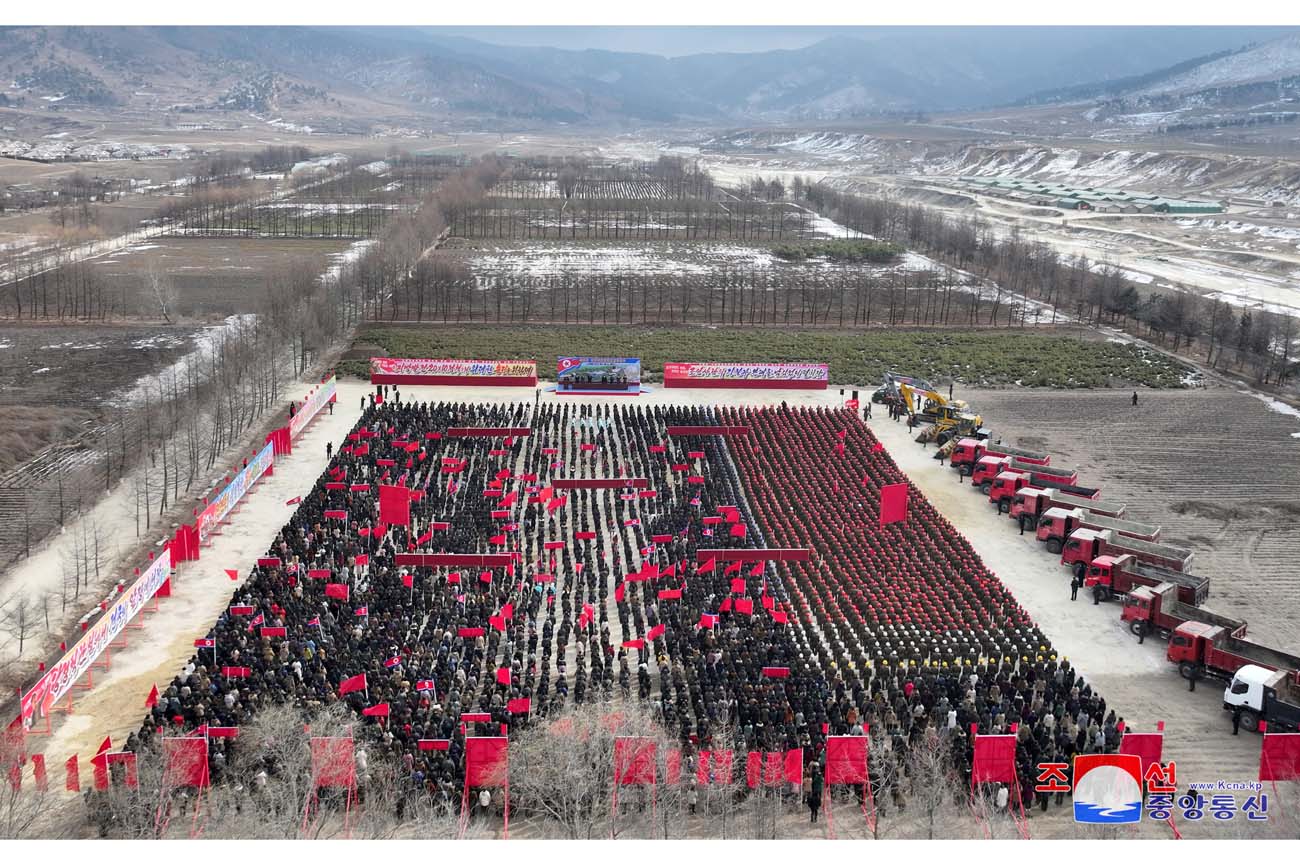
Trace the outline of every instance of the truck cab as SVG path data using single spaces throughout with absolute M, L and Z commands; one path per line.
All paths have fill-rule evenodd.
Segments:
M 1050 496 L 1041 488 L 1026 486 L 1016 492 L 1012 501 L 1010 516 L 1018 520 L 1023 517 L 1031 525 L 1037 521 L 1042 512 L 1050 506 Z
M 959 470 L 963 474 L 970 474 L 968 467 L 972 467 L 981 458 L 985 456 L 986 450 L 984 444 L 975 438 L 964 437 L 957 440 L 949 459 L 951 465 Z
M 1180 673 L 1187 679 L 1198 678 L 1203 667 L 1208 643 L 1212 640 L 1214 632 L 1222 630 L 1216 627 L 1193 621 L 1188 621 L 1176 627 L 1171 635 L 1167 649 L 1167 660 L 1178 665 Z
M 1061 552 L 1060 564 L 1071 566 L 1076 575 L 1085 573 L 1088 566 L 1100 555 L 1104 540 L 1102 534 L 1091 529 L 1081 528 L 1071 533 L 1065 543 Z
M 972 485 L 980 489 L 982 493 L 987 493 L 989 488 L 984 485 L 991 485 L 992 480 L 1009 466 L 1011 459 L 1003 456 L 984 455 L 978 458 L 972 469 Z
M 988 483 L 988 501 L 997 505 L 1000 513 L 1004 504 L 1009 506 L 1017 491 L 1028 485 L 1031 481 L 1025 474 L 1014 470 L 1001 472 Z
M 1100 588 L 1100 597 L 1106 601 L 1114 596 L 1114 571 L 1116 564 L 1116 558 L 1104 555 L 1093 559 L 1089 565 L 1085 574 L 1084 587 L 1094 588 L 1094 593 Z
M 1067 509 L 1059 507 L 1052 507 L 1044 511 L 1039 519 L 1035 535 L 1038 540 L 1046 542 L 1047 550 L 1053 554 L 1061 553 L 1066 540 L 1075 529 L 1079 528 L 1081 512 L 1077 509 Z
M 1137 633 L 1139 623 L 1153 624 L 1156 594 L 1148 587 L 1136 587 L 1124 600 L 1124 606 L 1121 613 L 1121 621 L 1130 623 L 1130 630 Z
M 1300 696 L 1297 692 L 1294 672 L 1274 671 L 1261 666 L 1247 664 L 1238 669 L 1223 694 L 1223 708 L 1231 712 L 1241 707 L 1241 726 L 1251 731 L 1269 730 L 1277 732 L 1294 731 L 1300 728 Z

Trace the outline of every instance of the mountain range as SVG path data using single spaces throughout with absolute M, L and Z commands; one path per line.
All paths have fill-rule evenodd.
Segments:
M 459 36 L 448 28 L 184 27 L 13 27 L 0 30 L 0 104 L 18 108 L 265 112 L 295 123 L 357 126 L 398 120 L 477 121 L 485 125 L 781 122 L 842 119 L 867 115 L 964 110 L 1022 102 L 1127 98 L 1158 101 L 1179 94 L 1300 77 L 1300 35 L 1288 28 L 1114 27 L 854 28 L 801 48 L 747 52 L 698 53 L 675 57 L 620 51 L 503 45 Z

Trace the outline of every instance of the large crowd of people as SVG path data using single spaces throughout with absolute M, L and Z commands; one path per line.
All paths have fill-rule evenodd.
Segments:
M 970 773 L 970 725 L 988 734 L 1019 725 L 1021 771 L 1030 797 L 1039 760 L 1115 747 L 1117 721 L 946 521 L 913 494 L 912 518 L 901 526 L 878 526 L 879 486 L 903 477 L 852 413 L 780 408 L 723 413 L 708 408 L 616 403 L 423 403 L 382 398 L 382 389 L 266 553 L 280 562 L 255 568 L 207 635 L 216 647 L 200 649 L 162 694 L 131 745 L 203 726 L 239 727 L 267 704 L 291 704 L 306 712 L 342 701 L 359 715 L 359 735 L 404 762 L 414 787 L 460 802 L 465 736 L 509 733 L 573 704 L 610 699 L 641 700 L 687 750 L 804 751 L 806 767 L 821 759 L 825 736 L 872 732 L 873 753 L 899 759 L 928 735 L 949 732 L 955 769 Z M 812 547 L 813 562 L 780 564 L 697 561 L 700 548 L 765 547 Z M 397 556 L 408 552 L 513 553 L 511 566 L 453 568 L 398 565 Z M 401 485 L 414 491 L 409 526 L 379 523 L 378 485 Z M 723 424 L 751 425 L 750 437 L 666 436 L 666 426 Z M 648 478 L 649 487 L 561 488 L 556 479 Z M 450 436 L 451 428 L 530 428 L 530 435 Z M 212 740 L 214 782 L 236 741 Z M 421 751 L 425 739 L 450 740 L 446 750 Z M 285 636 L 263 636 L 263 627 L 285 628 Z M 464 724 L 465 713 L 491 719 Z M 387 715 L 361 715 L 384 704 Z

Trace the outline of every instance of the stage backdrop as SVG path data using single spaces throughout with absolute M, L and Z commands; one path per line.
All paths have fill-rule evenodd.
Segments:
M 59 659 L 21 699 L 21 716 L 24 727 L 32 728 L 38 709 L 42 715 L 48 714 L 50 706 L 63 697 L 128 623 L 153 597 L 170 576 L 171 561 L 169 548 L 164 548 L 145 571 L 126 589 L 63 657 Z
M 207 506 L 198 516 L 196 526 L 200 543 L 204 543 L 230 512 L 254 485 L 258 479 L 272 467 L 274 460 L 274 444 L 268 442 L 264 447 Z
M 641 367 L 639 358 L 565 357 L 560 357 L 557 366 L 557 393 L 566 394 L 638 394 L 640 390 Z
M 518 386 L 535 387 L 537 383 L 536 361 L 510 360 L 466 360 L 389 358 L 371 357 L 371 384 L 454 385 L 487 386 Z
M 669 362 L 664 365 L 664 386 L 670 388 L 821 389 L 827 389 L 829 373 L 827 364 L 807 363 L 691 363 Z

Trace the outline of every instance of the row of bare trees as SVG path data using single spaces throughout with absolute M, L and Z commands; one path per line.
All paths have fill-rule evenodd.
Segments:
M 949 269 L 910 271 L 866 269 L 855 266 L 742 269 L 724 268 L 704 274 L 653 273 L 638 270 L 475 276 L 455 251 L 435 252 L 393 291 L 385 320 L 460 323 L 708 324 L 712 325 L 858 327 L 885 325 L 947 326 L 1015 326 L 1050 321 L 1051 310 L 1000 298 L 995 287 L 981 283 L 965 284 Z
M 1052 318 L 1063 317 L 1094 324 L 1110 324 L 1178 352 L 1203 354 L 1207 365 L 1249 373 L 1261 384 L 1283 385 L 1297 372 L 1293 346 L 1300 329 L 1294 316 L 1267 310 L 1245 309 L 1187 291 L 1158 288 L 1140 288 L 1116 266 L 1078 256 L 1063 256 L 1046 243 L 1025 238 L 1017 230 L 1007 234 L 977 216 L 954 218 L 930 207 L 898 200 L 850 194 L 817 184 L 804 186 L 806 201 L 820 212 L 856 230 L 918 250 L 952 266 L 969 271 L 1011 296 L 1027 297 L 1051 309 Z M 989 315 L 996 316 L 1000 298 Z

